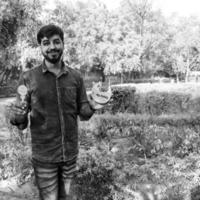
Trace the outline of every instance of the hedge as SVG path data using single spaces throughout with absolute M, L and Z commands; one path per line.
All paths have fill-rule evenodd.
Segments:
M 196 97 L 191 93 L 186 93 L 175 91 L 155 91 L 157 90 L 152 91 L 148 90 L 147 92 L 137 92 L 137 87 L 120 87 L 116 86 L 112 88 L 113 92 L 113 97 L 109 105 L 106 106 L 102 112 L 109 112 L 113 114 L 120 112 L 132 113 L 137 114 L 147 114 L 154 115 L 171 114 L 188 113 L 186 112 L 193 113 L 200 113 L 200 97 L 196 96 Z

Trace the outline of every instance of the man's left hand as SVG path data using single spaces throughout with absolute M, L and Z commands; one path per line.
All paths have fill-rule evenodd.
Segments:
M 88 100 L 91 107 L 95 110 L 97 110 L 103 108 L 104 106 L 95 102 L 91 95 L 92 94 L 88 94 Z

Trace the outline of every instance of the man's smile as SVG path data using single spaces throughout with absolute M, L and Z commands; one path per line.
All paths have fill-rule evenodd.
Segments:
M 52 57 L 57 56 L 59 55 L 59 51 L 54 51 L 46 53 L 50 56 L 54 56 Z

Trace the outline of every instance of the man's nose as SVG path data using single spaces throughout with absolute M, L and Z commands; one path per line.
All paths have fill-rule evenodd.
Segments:
M 50 49 L 55 49 L 55 45 L 52 41 L 52 43 L 50 43 Z

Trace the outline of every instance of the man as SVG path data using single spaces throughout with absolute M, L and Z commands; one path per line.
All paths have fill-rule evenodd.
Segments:
M 70 189 L 71 181 L 76 171 L 76 163 L 78 152 L 78 136 L 77 119 L 78 115 L 82 120 L 88 120 L 92 116 L 97 105 L 92 99 L 88 100 L 83 80 L 78 72 L 72 69 L 63 62 L 62 57 L 64 46 L 64 35 L 62 29 L 54 25 L 46 25 L 40 29 L 37 35 L 37 40 L 40 46 L 44 60 L 42 64 L 30 70 L 23 73 L 18 84 L 27 86 L 28 91 L 25 98 L 25 102 L 21 102 L 20 96 L 17 94 L 17 99 L 11 110 L 12 112 L 11 123 L 22 130 L 26 128 L 28 123 L 28 114 L 30 111 L 30 126 L 32 142 L 32 159 L 35 176 L 41 200 L 61 200 L 70 199 Z

